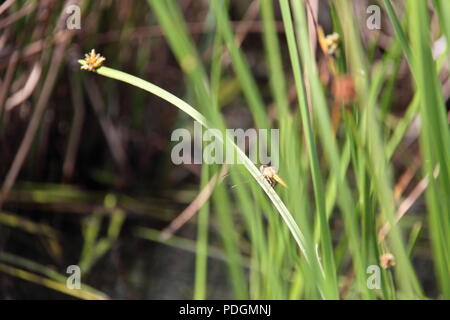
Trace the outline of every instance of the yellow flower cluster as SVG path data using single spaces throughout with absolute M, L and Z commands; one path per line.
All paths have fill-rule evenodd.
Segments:
M 85 55 L 85 59 L 81 59 L 77 61 L 81 64 L 81 69 L 84 70 L 93 71 L 100 67 L 102 64 L 106 59 L 106 58 L 95 52 L 95 49 L 92 49 L 90 53 L 86 53 Z

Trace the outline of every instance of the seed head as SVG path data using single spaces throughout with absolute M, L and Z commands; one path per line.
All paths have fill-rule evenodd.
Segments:
M 330 34 L 325 37 L 325 43 L 328 50 L 328 54 L 333 56 L 338 48 L 338 46 L 340 41 L 340 37 L 339 34 L 334 32 L 335 33 Z
M 395 266 L 396 262 L 395 261 L 395 257 L 390 253 L 384 253 L 380 258 L 380 264 L 382 268 L 387 269 L 392 267 Z
M 107 59 L 94 51 L 96 49 L 92 49 L 90 53 L 86 53 L 85 55 L 85 59 L 81 59 L 77 61 L 81 64 L 81 69 L 84 70 L 93 71 L 100 67 L 105 60 Z
M 354 99 L 356 94 L 355 88 L 355 84 L 353 78 L 349 73 L 344 75 L 339 75 L 334 78 L 333 85 L 332 89 L 335 101 L 340 104 L 347 104 L 351 103 Z

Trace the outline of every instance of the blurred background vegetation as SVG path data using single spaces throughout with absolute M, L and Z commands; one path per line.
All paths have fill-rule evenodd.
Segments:
M 448 104 L 450 93 L 448 38 L 450 34 L 450 3 L 446 0 L 351 1 L 285 0 L 98 0 L 36 1 L 7 0 L 0 4 L 0 287 L 0 299 L 46 298 L 119 299 L 450 299 L 450 145 Z M 280 175 L 290 187 L 274 187 L 283 204 L 263 193 L 263 186 L 251 180 L 250 169 L 241 165 L 174 165 L 171 160 L 171 132 L 178 127 L 193 130 L 193 119 L 163 99 L 130 85 L 81 70 L 77 61 L 93 48 L 106 58 L 105 65 L 148 81 L 183 99 L 219 128 L 280 128 Z M 66 285 L 69 265 L 81 266 L 81 290 L 69 290 Z M 72 13 L 65 10 L 72 5 L 80 6 L 81 28 L 69 30 L 66 23 Z M 380 289 L 372 289 L 367 286 L 369 265 L 380 266 Z M 380 7 L 380 29 L 368 29 L 369 5 Z

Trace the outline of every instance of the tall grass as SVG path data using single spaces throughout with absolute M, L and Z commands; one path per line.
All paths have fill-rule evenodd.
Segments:
M 145 94 L 150 93 L 179 108 L 179 124 L 189 126 L 191 119 L 224 133 L 227 126 L 223 113 L 226 102 L 238 100 L 251 114 L 254 127 L 261 129 L 280 128 L 280 154 L 279 175 L 288 183 L 288 188 L 272 187 L 262 178 L 257 168 L 226 134 L 221 143 L 232 145 L 242 163 L 228 166 L 229 175 L 217 179 L 210 199 L 206 200 L 193 219 L 196 227 L 196 241 L 176 236 L 166 241 L 156 229 L 138 228 L 136 236 L 186 250 L 195 254 L 195 271 L 192 275 L 192 299 L 207 299 L 211 296 L 209 258 L 217 258 L 225 262 L 230 292 L 235 299 L 399 299 L 450 298 L 450 135 L 441 75 L 450 56 L 447 45 L 439 57 L 433 57 L 433 43 L 440 35 L 450 39 L 450 26 L 446 19 L 450 14 L 450 7 L 445 0 L 424 1 L 406 0 L 403 15 L 397 2 L 379 1 L 385 23 L 394 33 L 382 51 L 363 37 L 366 26 L 359 24 L 353 1 L 337 0 L 319 6 L 320 10 L 329 9 L 330 32 L 336 32 L 340 35 L 339 49 L 323 66 L 318 63 L 323 57 L 316 38 L 310 38 L 310 31 L 323 23 L 323 18 L 308 20 L 311 8 L 307 0 L 257 0 L 261 30 L 262 51 L 259 57 L 268 75 L 268 83 L 258 81 L 252 59 L 238 41 L 230 11 L 236 2 L 215 0 L 208 2 L 201 34 L 194 37 L 189 26 L 190 20 L 176 0 L 149 0 L 139 4 L 141 9 L 149 12 L 153 23 L 160 30 L 184 77 L 182 93 L 179 97 L 146 77 L 144 70 L 151 64 L 151 41 L 146 42 L 130 70 L 126 72 L 119 55 L 110 48 L 101 53 L 107 58 L 106 63 L 92 74 L 77 75 L 71 83 L 77 83 L 77 102 L 83 101 L 80 82 L 84 82 L 91 103 L 95 104 L 103 90 L 112 93 L 105 99 L 111 107 L 117 105 L 117 81 L 102 81 L 102 76 L 130 84 L 127 93 L 132 95 L 132 127 L 143 126 L 141 116 Z M 135 202 L 108 194 L 98 211 L 94 210 L 82 227 L 83 245 L 79 263 L 87 273 L 119 241 L 127 207 L 140 207 Z M 47 276 L 47 287 L 66 292 L 61 286 L 65 278 L 38 265 L 6 253 L 0 253 L 0 271 L 33 282 L 43 280 L 6 262 Z M 23 188 L 35 203 L 58 203 L 75 199 L 81 203 L 89 197 L 66 189 L 30 190 Z M 411 71 L 414 93 L 401 116 L 396 112 L 397 76 L 405 68 Z M 412 167 L 414 150 L 405 150 L 405 141 L 409 132 L 420 130 L 417 157 L 422 169 L 413 174 L 406 188 L 402 189 L 403 173 Z M 337 101 L 333 86 L 344 75 L 350 77 L 355 89 L 347 103 Z M 416 266 L 416 261 L 433 260 L 435 275 L 431 281 L 439 287 L 431 290 L 423 285 L 425 277 Z M 203 164 L 198 193 L 224 171 L 221 166 Z M 381 288 L 370 287 L 370 266 L 379 266 Z M 111 214 L 106 237 L 100 237 L 103 210 Z M 79 298 L 104 298 L 103 294 L 88 287 Z M 425 197 L 410 201 L 411 190 L 423 185 Z M 383 269 L 381 260 L 387 253 L 395 258 L 395 265 Z M 41 234 L 39 225 L 28 222 L 29 233 Z M 108 141 L 120 167 L 120 150 L 114 149 L 114 142 Z M 8 213 L 0 223 L 12 225 L 15 218 Z M 123 29 L 119 46 L 125 46 L 128 33 Z M 398 214 L 405 202 L 411 206 L 402 217 Z M 21 165 L 16 164 L 8 176 L 17 175 Z M 24 198 L 15 188 L 10 197 Z M 417 248 L 432 248 L 431 253 L 425 254 Z M 331 78 L 330 83 L 323 83 L 324 73 Z M 15 177 L 8 180 L 8 189 L 14 184 Z M 40 124 L 39 119 L 33 122 L 33 131 Z M 388 226 L 387 234 L 379 234 L 384 226 Z M 97 77 L 97 86 L 88 77 Z M 333 117 L 340 114 L 338 126 Z M 96 108 L 96 115 L 101 116 L 101 108 Z M 420 129 L 411 125 L 420 121 Z M 313 43 L 319 48 L 314 52 L 311 47 Z M 432 13 L 434 30 L 430 27 Z
M 406 118 L 392 134 L 392 140 L 387 149 L 384 141 L 390 138 L 381 136 L 386 132 L 377 106 L 383 98 L 382 84 L 393 80 L 385 74 L 390 60 L 382 61 L 372 68 L 364 55 L 352 9 L 347 1 L 332 3 L 339 24 L 344 20 L 347 27 L 341 29 L 344 71 L 349 72 L 353 75 L 356 87 L 356 99 L 352 106 L 352 114 L 346 117 L 344 143 L 340 145 L 332 131 L 328 105 L 323 87 L 320 82 L 315 60 L 311 53 L 307 27 L 305 8 L 302 1 L 292 1 L 293 11 L 288 0 L 281 0 L 280 4 L 290 57 L 290 65 L 295 78 L 300 113 L 292 113 L 288 111 L 287 93 L 279 42 L 274 30 L 273 3 L 269 1 L 261 1 L 261 14 L 264 31 L 263 36 L 269 69 L 271 73 L 270 85 L 278 116 L 278 124 L 282 132 L 282 162 L 281 173 L 289 174 L 290 188 L 282 194 L 292 209 L 306 235 L 305 241 L 309 250 L 318 248 L 323 255 L 324 279 L 316 274 L 314 279 L 320 283 L 322 298 L 338 298 L 338 276 L 344 269 L 335 262 L 336 249 L 331 244 L 329 219 L 335 214 L 333 208 L 336 203 L 343 218 L 345 234 L 338 242 L 351 258 L 357 281 L 350 296 L 370 298 L 380 295 L 386 298 L 420 298 L 423 293 L 405 247 L 403 232 L 394 217 L 397 205 L 394 199 L 391 157 L 417 109 L 418 103 L 416 98 L 408 110 Z M 447 261 L 448 247 L 448 207 L 437 207 L 437 199 L 442 198 L 446 188 L 448 163 L 448 131 L 443 100 L 436 75 L 431 72 L 431 78 L 420 83 L 429 85 L 421 105 L 435 104 L 436 114 L 427 116 L 434 123 L 435 135 L 429 137 L 428 145 L 432 145 L 432 141 L 442 141 L 435 156 L 445 168 L 440 174 L 443 185 L 432 185 L 427 189 L 429 209 L 430 225 L 440 229 L 434 231 L 433 241 L 437 260 L 437 269 L 443 292 L 446 297 L 448 272 L 442 261 Z M 261 100 L 259 90 L 251 76 L 244 55 L 234 41 L 225 9 L 216 2 L 212 2 L 210 11 L 217 22 L 217 31 L 229 51 L 237 79 L 258 127 L 266 127 L 267 123 L 261 115 Z M 409 29 L 422 28 L 415 36 L 423 34 L 417 49 L 411 48 L 390 1 L 385 1 L 386 11 L 393 24 L 398 40 L 407 60 L 411 63 L 420 52 L 424 56 L 417 63 L 420 68 L 436 70 L 432 63 L 428 32 L 428 20 L 424 17 L 409 18 L 406 25 Z M 383 288 L 380 292 L 368 290 L 366 283 L 367 277 L 366 269 L 371 264 L 378 264 L 381 254 L 392 251 L 397 261 L 395 276 L 389 271 L 382 271 Z M 298 261 L 294 260 L 287 267 L 293 270 L 293 286 L 308 277 L 308 268 L 299 271 Z M 377 220 L 379 225 L 387 221 L 392 227 L 387 242 L 380 242 L 377 238 Z M 309 206 L 306 186 L 310 183 L 314 188 L 315 207 Z M 326 163 L 319 163 L 316 134 L 320 139 L 321 145 L 326 155 Z M 269 225 L 267 245 L 283 236 L 282 229 L 272 235 Z M 319 227 L 320 237 L 313 240 L 310 219 Z M 314 123 L 309 114 L 306 88 L 308 88 L 313 107 Z M 348 180 L 351 171 L 355 176 L 357 190 L 351 189 Z M 428 168 L 425 174 L 431 178 L 436 167 L 426 161 Z M 417 12 L 423 13 L 427 10 L 418 10 L 419 3 L 411 1 L 407 4 Z M 297 294 L 306 297 L 314 291 L 314 285 Z M 280 294 L 273 292 L 273 297 L 292 297 L 287 294 L 292 288 Z M 292 126 L 298 125 L 302 124 L 303 134 L 299 136 Z M 176 36 L 170 36 L 171 28 L 166 25 L 166 32 L 173 43 Z M 445 8 L 436 0 L 439 16 Z M 290 12 L 295 12 L 295 26 Z M 399 54 L 393 45 L 392 54 Z M 257 248 L 261 246 L 259 242 L 252 244 Z M 281 250 L 289 251 L 289 247 L 283 246 Z M 244 193 L 243 188 L 236 193 Z M 438 205 L 446 205 L 445 200 Z M 310 217 L 305 219 L 308 210 Z M 308 167 L 311 175 L 308 179 Z

